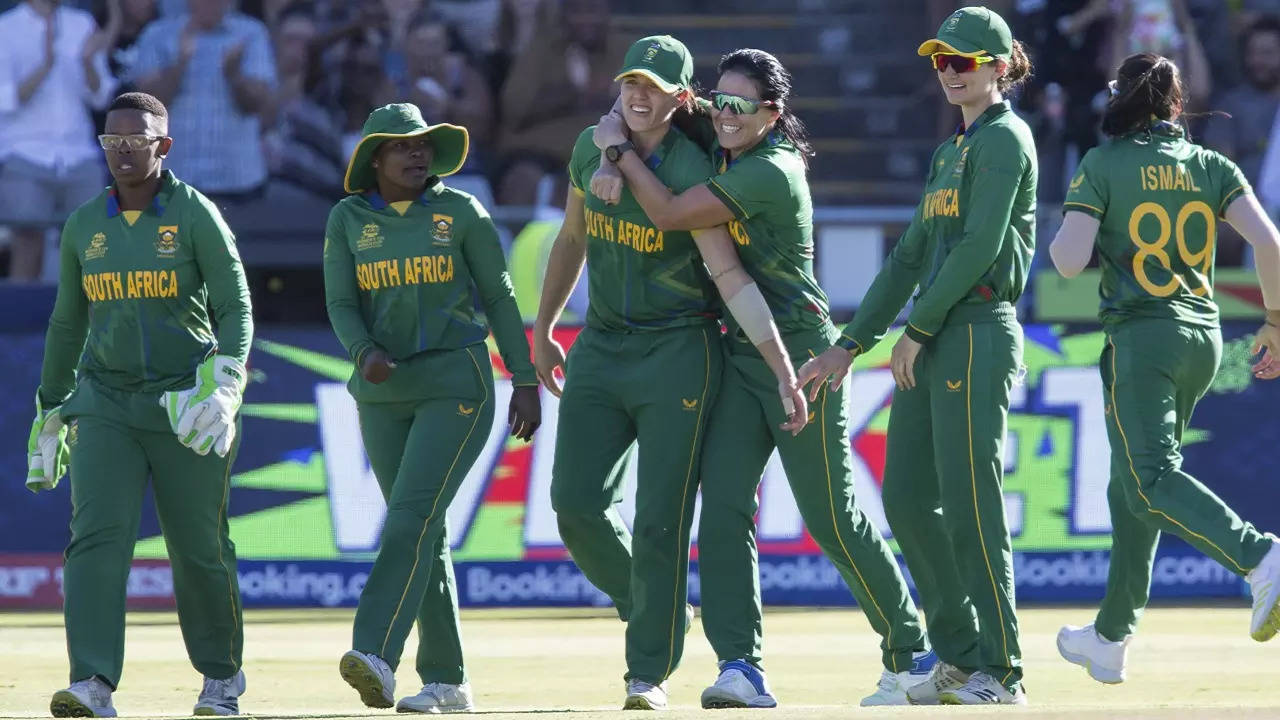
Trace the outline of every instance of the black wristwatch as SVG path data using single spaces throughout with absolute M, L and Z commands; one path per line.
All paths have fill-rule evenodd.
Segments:
M 630 150 L 634 150 L 634 144 L 629 140 L 619 144 L 606 147 L 604 153 L 606 157 L 610 162 L 617 163 L 624 154 Z

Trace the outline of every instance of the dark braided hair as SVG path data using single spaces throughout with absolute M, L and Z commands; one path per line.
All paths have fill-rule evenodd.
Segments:
M 733 51 L 722 57 L 718 67 L 719 74 L 731 71 L 741 73 L 752 80 L 758 88 L 761 99 L 776 102 L 779 113 L 776 128 L 799 152 L 806 166 L 814 152 L 807 138 L 807 131 L 803 123 L 792 111 L 789 104 L 792 87 L 792 76 L 774 55 L 761 50 L 745 48 Z
M 1175 122 L 1183 106 L 1183 89 L 1179 71 L 1175 64 L 1167 58 L 1150 53 L 1140 53 L 1127 57 L 1118 69 L 1114 87 L 1114 93 L 1105 110 L 1102 122 L 1102 133 L 1112 137 L 1122 136 L 1149 127 L 1153 119 Z

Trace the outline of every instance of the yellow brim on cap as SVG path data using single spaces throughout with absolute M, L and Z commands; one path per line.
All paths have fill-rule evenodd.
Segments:
M 980 57 L 990 54 L 985 51 L 980 50 L 973 52 L 963 52 L 955 48 L 949 44 L 939 39 L 930 39 L 920 45 L 917 52 L 919 56 L 930 56 L 936 53 L 947 53 L 967 57 Z
M 650 70 L 643 68 L 633 68 L 629 69 L 623 69 L 613 80 L 618 81 L 629 75 L 640 75 L 650 80 L 662 90 L 670 94 L 675 94 L 684 89 L 680 86 L 669 83 Z

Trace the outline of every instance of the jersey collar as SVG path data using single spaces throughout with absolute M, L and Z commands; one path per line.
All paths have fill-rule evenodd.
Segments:
M 432 196 L 438 195 L 443 186 L 442 185 L 439 177 L 433 175 L 428 181 L 424 191 L 414 202 L 423 206 L 429 205 Z M 362 193 L 362 195 L 372 208 L 379 211 L 387 209 L 390 205 L 380 194 L 375 188 Z
M 170 170 L 163 170 L 160 185 L 147 210 L 158 217 L 163 216 L 164 212 L 177 185 L 177 179 Z M 114 182 L 108 189 L 106 204 L 106 214 L 110 219 L 121 214 L 121 210 L 118 198 L 116 186 Z
M 955 133 L 955 141 L 957 146 L 970 137 L 979 129 L 1003 114 L 1011 111 L 1010 103 L 1006 100 L 993 104 L 978 117 L 967 129 L 962 121 L 957 127 Z
M 714 151 L 716 169 L 717 173 L 724 173 L 733 165 L 745 157 L 786 142 L 786 138 L 775 129 L 766 134 L 761 140 L 735 158 L 730 159 L 729 152 L 717 144 Z

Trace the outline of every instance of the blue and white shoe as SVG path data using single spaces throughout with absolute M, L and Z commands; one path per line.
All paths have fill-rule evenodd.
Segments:
M 238 698 L 246 692 L 245 676 L 242 670 L 233 676 L 225 679 L 217 679 L 205 676 L 202 690 L 193 709 L 193 715 L 200 716 L 234 716 L 239 714 Z
M 763 671 L 745 660 L 734 660 L 721 663 L 719 676 L 713 685 L 704 690 L 701 696 L 701 704 L 704 709 L 743 708 L 772 708 L 777 706 L 777 700 L 769 690 Z
M 912 665 L 908 670 L 896 672 L 887 669 L 883 671 L 875 692 L 861 700 L 861 706 L 891 706 L 911 704 L 906 691 L 929 680 L 931 673 L 939 661 L 935 652 L 929 650 L 914 653 Z

